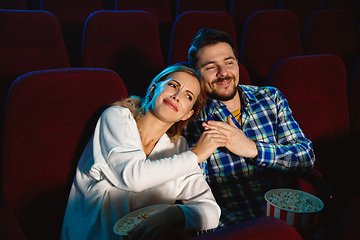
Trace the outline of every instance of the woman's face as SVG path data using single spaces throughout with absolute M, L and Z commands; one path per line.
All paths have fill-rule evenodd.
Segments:
M 183 72 L 175 72 L 168 75 L 165 80 L 157 84 L 156 85 L 154 94 L 153 99 L 151 102 L 151 106 L 149 110 L 162 121 L 172 123 L 188 119 L 193 113 L 192 108 L 198 97 L 200 93 L 200 85 L 197 78 L 187 73 Z

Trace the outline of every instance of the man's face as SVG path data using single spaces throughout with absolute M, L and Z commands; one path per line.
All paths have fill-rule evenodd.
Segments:
M 203 48 L 198 51 L 197 55 L 199 60 L 197 66 L 199 72 L 205 84 L 205 89 L 208 97 L 209 97 L 223 101 L 228 101 L 232 99 L 237 93 L 237 86 L 239 82 L 239 68 L 237 60 L 230 45 L 224 42 L 222 42 L 214 45 L 210 45 Z

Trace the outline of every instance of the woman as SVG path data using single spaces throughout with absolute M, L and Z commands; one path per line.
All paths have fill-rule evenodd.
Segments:
M 182 128 L 202 110 L 205 102 L 205 94 L 195 72 L 189 68 L 182 66 L 170 66 L 154 78 L 143 101 L 137 97 L 129 98 L 116 103 L 104 111 L 99 119 L 93 135 L 80 158 L 70 194 L 63 224 L 61 239 L 118 239 L 113 230 L 113 226 L 120 218 L 133 211 L 146 206 L 161 204 L 169 204 L 170 206 L 152 215 L 130 232 L 130 239 L 166 239 L 174 232 L 180 232 L 211 229 L 217 226 L 220 215 L 220 211 L 197 163 L 206 160 L 217 147 L 225 145 L 227 140 L 223 135 L 215 130 L 206 131 L 200 139 L 197 145 L 190 151 L 184 138 L 180 135 Z M 176 200 L 182 201 L 183 204 L 175 205 Z

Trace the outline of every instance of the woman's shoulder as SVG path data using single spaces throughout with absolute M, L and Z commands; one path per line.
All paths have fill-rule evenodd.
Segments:
M 119 106 L 111 106 L 106 109 L 105 109 L 101 115 L 101 117 L 106 117 L 104 118 L 113 117 L 122 117 L 129 118 L 129 119 L 133 118 L 131 111 L 128 108 Z

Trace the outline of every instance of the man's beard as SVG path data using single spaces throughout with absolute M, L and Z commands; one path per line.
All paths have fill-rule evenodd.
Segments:
M 222 101 L 228 101 L 232 99 L 233 99 L 237 92 L 237 88 L 235 85 L 233 88 L 233 91 L 228 94 L 224 95 L 225 94 L 220 94 L 216 92 L 207 92 L 207 96 L 213 99 L 216 99 Z M 219 78 L 216 80 L 212 82 L 214 83 L 221 82 L 225 80 L 233 80 L 231 81 L 235 82 L 234 79 L 236 79 L 232 76 L 229 76 L 225 78 Z M 231 87 L 230 85 L 229 87 Z

